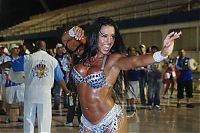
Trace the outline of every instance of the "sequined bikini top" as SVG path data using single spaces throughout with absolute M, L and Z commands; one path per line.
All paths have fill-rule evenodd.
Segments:
M 93 74 L 91 74 L 85 77 L 82 77 L 75 68 L 73 68 L 71 73 L 73 78 L 74 80 L 75 78 L 75 82 L 76 80 L 78 84 L 80 84 L 84 82 L 87 82 L 90 87 L 95 89 L 100 88 L 107 84 L 105 77 L 104 70 L 103 72 L 105 64 L 107 57 L 108 56 L 104 56 L 103 61 L 101 68 L 102 69 L 98 72 Z

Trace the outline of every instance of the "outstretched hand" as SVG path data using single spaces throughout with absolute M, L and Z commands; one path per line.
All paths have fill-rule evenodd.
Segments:
M 179 38 L 182 33 L 181 30 L 180 32 L 176 33 L 178 32 L 172 32 L 167 35 L 163 42 L 163 47 L 161 53 L 161 55 L 165 57 L 170 55 L 172 53 L 174 46 L 174 40 L 178 38 Z

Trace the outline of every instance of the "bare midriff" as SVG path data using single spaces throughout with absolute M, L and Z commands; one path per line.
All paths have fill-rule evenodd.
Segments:
M 93 88 L 88 87 L 87 83 L 82 83 L 78 88 L 80 100 L 82 112 L 85 118 L 93 124 L 96 124 L 100 122 L 104 117 L 112 108 L 114 105 L 114 101 L 111 95 L 112 95 L 112 88 L 111 88 L 108 86 L 104 86 L 101 88 L 95 89 L 91 89 Z

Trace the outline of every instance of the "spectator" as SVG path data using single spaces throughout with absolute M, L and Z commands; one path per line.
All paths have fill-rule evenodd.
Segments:
M 24 133 L 34 132 L 34 127 L 36 114 L 37 112 L 38 126 L 38 132 L 41 133 L 41 132 L 50 133 L 51 127 L 52 114 L 51 105 L 51 88 L 53 85 L 54 79 L 58 81 L 63 89 L 68 93 L 69 93 L 69 91 L 66 86 L 64 79 L 63 81 L 63 76 L 64 76 L 56 59 L 49 55 L 46 51 L 46 43 L 43 41 L 37 41 L 36 46 L 34 54 L 26 55 L 13 62 L 8 63 L 3 66 L 1 64 L 1 67 L 7 67 L 12 66 L 13 70 L 16 71 L 24 71 L 25 73 L 25 90 L 24 111 Z
M 127 69 L 125 76 L 126 74 L 126 84 L 127 82 L 126 86 L 127 104 L 127 112 L 134 111 L 132 112 L 136 112 L 135 98 L 136 100 L 139 97 L 140 93 L 139 94 L 140 89 L 139 86 L 140 72 L 140 68 L 133 68 L 128 70 Z M 129 47 L 128 52 L 129 57 L 130 55 L 134 56 L 138 56 L 138 54 L 136 50 L 136 48 L 132 47 L 134 48 L 130 48 Z
M 78 121 L 80 124 L 80 118 L 82 114 L 80 106 L 80 103 L 79 98 L 77 98 L 77 90 L 75 85 L 74 84 L 73 80 L 71 76 L 69 76 L 70 79 L 67 85 L 71 92 L 72 92 L 72 96 L 69 96 L 68 98 L 69 100 L 68 105 L 68 109 L 66 121 L 64 125 L 70 127 L 75 126 L 73 125 L 73 121 L 75 114 L 75 112 L 77 112 L 78 117 Z M 62 43 L 66 46 L 66 50 L 69 54 L 70 52 L 71 60 L 71 66 L 72 66 L 78 62 L 80 59 L 81 61 L 81 56 L 84 50 L 85 45 L 82 44 L 86 42 L 84 42 L 80 40 L 76 40 L 75 38 L 69 36 L 66 31 L 64 31 L 61 37 L 61 39 Z M 78 27 L 75 27 L 75 30 L 80 30 L 80 33 L 85 31 L 79 29 Z M 76 111 L 76 100 L 76 99 L 79 99 L 78 100 L 78 106 Z M 83 39 L 83 38 L 84 37 L 80 38 Z
M 165 62 L 166 68 L 163 73 L 163 82 L 164 86 L 163 84 L 165 90 L 164 91 L 163 98 L 173 98 L 173 93 L 175 89 L 176 77 L 176 72 L 175 67 L 173 63 L 173 58 L 167 58 L 169 59 Z M 167 96 L 166 95 L 169 89 L 170 89 L 170 95 L 169 97 Z
M 16 94 L 18 105 L 19 103 L 19 115 L 18 120 L 19 122 L 23 122 L 24 103 L 24 95 L 25 87 L 24 83 L 17 83 L 11 80 L 9 76 L 8 75 L 8 80 L 7 78 L 5 83 L 6 91 L 6 98 L 7 106 L 6 104 L 7 110 L 6 108 L 7 117 L 5 121 L 5 123 L 10 123 L 10 114 L 11 116 L 10 112 L 11 106 L 13 104 L 15 95 Z M 8 60 L 4 62 L 10 61 L 14 61 L 20 58 L 19 54 L 20 50 L 19 52 L 19 46 L 15 44 L 12 44 L 10 47 L 10 51 L 11 55 L 9 57 L 8 55 Z M 13 71 L 11 69 L 7 69 L 8 70 L 7 72 L 7 76 L 9 72 L 9 71 Z
M 63 52 L 64 47 L 63 44 L 58 43 L 56 46 L 56 53 L 54 57 L 55 57 L 59 64 L 64 75 L 64 78 L 67 85 L 69 77 L 69 73 L 71 66 L 71 58 L 69 54 L 67 52 L 66 54 L 64 53 Z M 57 110 L 59 109 L 60 101 L 61 94 L 62 90 L 58 82 L 56 81 L 55 80 L 53 89 L 54 99 L 54 104 L 53 109 Z M 67 97 L 64 91 L 64 98 L 63 100 L 64 108 L 67 108 Z
M 5 80 L 8 75 L 7 76 L 7 71 L 1 70 L 0 68 L 0 86 L 1 84 L 0 89 L 0 95 L 1 99 L 0 100 L 1 100 L 0 109 L 0 115 L 6 115 L 6 95 L 5 84 Z M 0 64 L 4 63 L 4 62 L 8 61 L 8 58 L 10 57 L 6 56 L 6 55 L 4 51 L 5 47 L 2 47 L 1 45 L 0 50 Z
M 147 71 L 146 66 L 142 67 L 141 68 L 140 77 L 139 81 L 140 91 L 140 98 L 141 104 L 145 106 L 146 104 L 145 87 L 147 90 L 146 84 L 147 86 Z M 139 51 L 140 55 L 145 55 L 146 53 L 146 46 L 142 44 L 139 46 Z
M 147 66 L 148 70 L 147 76 L 148 82 L 148 102 L 149 110 L 152 110 L 153 108 L 154 107 L 159 110 L 161 110 L 160 103 L 160 91 L 162 84 L 162 73 L 159 69 L 159 67 L 160 63 L 152 63 L 154 64 L 150 65 Z M 154 46 L 151 47 L 151 52 L 154 53 L 158 51 L 158 47 Z
M 193 89 L 192 78 L 193 80 L 192 72 L 188 67 L 188 61 L 191 59 L 188 57 L 186 57 L 186 53 L 184 49 L 180 49 L 182 50 L 179 50 L 179 56 L 176 62 L 176 69 L 180 72 L 180 76 L 177 79 L 177 108 L 180 108 L 181 106 L 180 100 L 184 98 L 184 90 L 185 88 L 186 96 L 186 100 L 187 102 L 186 107 L 191 108 L 195 107 L 194 106 L 191 102 L 191 98 L 193 97 Z
M 79 98 L 77 92 L 76 86 L 74 84 L 73 79 L 70 73 L 69 79 L 70 79 L 67 85 L 68 85 L 68 87 L 72 93 L 72 97 L 69 97 L 69 101 L 68 108 L 67 116 L 65 124 L 65 126 L 72 127 L 70 126 L 74 126 L 73 121 L 75 114 L 76 112 L 77 114 L 79 125 L 81 122 L 81 118 L 82 112 L 81 110 Z M 80 59 L 81 61 L 81 55 L 82 55 L 84 51 L 85 45 L 79 45 L 76 50 L 72 54 L 72 64 L 70 65 L 74 66 Z M 77 98 L 78 100 L 78 106 L 77 103 Z M 79 41 L 76 42 L 79 43 Z M 77 104 L 77 109 L 76 107 Z M 70 43 L 69 41 L 68 43 Z

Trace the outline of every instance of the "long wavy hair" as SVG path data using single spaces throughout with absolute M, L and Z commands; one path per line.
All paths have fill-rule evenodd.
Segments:
M 87 42 L 86 46 L 85 51 L 82 56 L 82 61 L 84 61 L 90 58 L 91 57 L 96 55 L 98 50 L 98 45 L 99 33 L 101 29 L 101 27 L 106 25 L 113 26 L 115 30 L 115 39 L 114 44 L 111 49 L 110 52 L 113 53 L 121 53 L 125 51 L 125 47 L 123 43 L 122 38 L 117 25 L 111 18 L 107 17 L 98 17 L 91 26 L 89 32 L 87 40 Z

